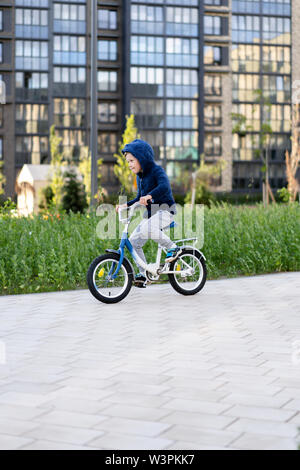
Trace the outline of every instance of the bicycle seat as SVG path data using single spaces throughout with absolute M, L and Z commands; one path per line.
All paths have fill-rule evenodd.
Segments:
M 165 230 L 176 227 L 178 224 L 174 221 L 172 222 L 171 223 L 171 224 L 161 229 L 161 230 Z

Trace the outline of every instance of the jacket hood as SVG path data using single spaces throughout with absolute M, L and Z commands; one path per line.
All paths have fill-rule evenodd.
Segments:
M 154 160 L 154 153 L 152 148 L 150 144 L 140 139 L 135 139 L 134 141 L 128 144 L 122 149 L 122 153 L 128 152 L 132 154 L 139 162 L 142 168 L 144 174 L 148 172 L 155 163 Z

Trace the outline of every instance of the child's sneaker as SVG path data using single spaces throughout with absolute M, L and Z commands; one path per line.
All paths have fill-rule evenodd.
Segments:
M 141 288 L 145 288 L 146 286 L 147 279 L 143 274 L 139 273 L 135 276 L 135 280 L 134 285 L 137 287 Z
M 177 246 L 178 247 L 173 248 L 169 250 L 168 251 L 165 260 L 166 263 L 169 263 L 177 259 L 180 254 L 182 253 L 182 249 L 181 248 Z

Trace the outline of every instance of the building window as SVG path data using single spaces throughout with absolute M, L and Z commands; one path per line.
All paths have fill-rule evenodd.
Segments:
M 49 4 L 49 0 L 15 0 L 16 7 L 17 6 L 24 6 L 33 7 L 48 8 Z M 68 1 L 70 0 L 65 0 Z M 77 0 L 73 0 L 75 1 Z
M 260 20 L 259 16 L 241 15 L 232 15 L 232 42 L 252 43 L 256 42 L 260 42 Z
M 290 76 L 268 75 L 263 75 L 262 79 L 263 81 L 263 88 L 262 86 L 264 96 L 268 97 L 271 102 L 279 103 L 284 102 L 291 102 L 291 80 Z
M 175 97 L 198 98 L 198 73 L 196 70 L 180 69 L 171 68 L 166 70 L 166 95 L 169 97 Z
M 260 72 L 260 47 L 258 46 L 247 44 L 248 45 L 242 44 L 232 44 L 232 51 L 231 55 L 232 59 L 232 70 L 236 72 Z
M 291 51 L 290 47 L 265 46 L 265 44 L 262 48 L 262 68 L 263 72 L 274 72 L 286 74 L 291 74 Z
M 72 21 L 85 21 L 86 17 L 86 9 L 85 5 L 70 5 L 66 4 L 54 3 L 54 19 L 58 19 Z
M 166 131 L 166 155 L 167 159 L 176 160 L 198 160 L 198 132 L 194 131 L 181 131 L 177 130 L 175 131 Z
M 83 148 L 86 144 L 86 132 L 82 130 L 59 129 L 57 133 L 62 139 L 60 146 L 60 151 L 64 152 L 65 156 L 71 160 L 78 161 L 83 150 Z
M 162 66 L 164 62 L 164 40 L 162 37 L 144 36 L 131 36 L 131 64 L 144 65 L 157 65 Z
M 74 98 L 70 99 L 64 98 L 59 99 L 54 99 L 54 122 L 55 126 L 60 127 L 76 127 L 78 128 L 86 126 L 86 121 L 85 117 L 86 115 L 85 104 L 85 100 L 81 99 Z
M 166 7 L 166 34 L 169 35 L 192 36 L 198 36 L 198 10 L 194 8 Z
M 149 128 L 159 128 L 164 127 L 163 99 L 131 99 L 131 113 L 135 115 L 137 127 L 142 129 Z
M 226 47 L 210 46 L 204 46 L 204 64 L 207 65 L 228 65 L 228 48 Z
M 98 27 L 99 29 L 103 29 L 116 30 L 117 28 L 117 11 L 113 10 L 99 9 L 98 12 Z
M 198 102 L 194 100 L 171 100 L 169 98 L 166 102 L 166 128 L 198 129 Z
M 162 159 L 164 156 L 164 143 L 163 132 L 160 130 L 141 130 L 141 138 L 146 141 L 149 142 L 152 147 L 154 151 L 155 159 Z
M 86 40 L 84 36 L 69 36 L 65 35 L 61 36 L 54 35 L 54 53 L 53 57 L 55 65 L 56 64 L 85 65 L 86 61 Z
M 86 79 L 86 72 L 85 68 L 79 67 L 54 67 L 54 83 L 65 83 L 69 84 L 80 83 L 85 83 Z
M 116 152 L 117 152 L 117 135 L 118 134 L 114 133 L 101 132 L 98 136 L 98 153 L 101 154 L 112 154 Z
M 222 17 L 205 15 L 204 18 L 204 34 L 209 35 L 220 35 L 222 34 L 221 27 L 221 18 Z
M 226 5 L 228 4 L 228 0 L 226 0 L 226 2 L 225 4 L 224 0 L 204 0 L 204 4 L 211 5 L 216 5 L 214 6 L 222 5 Z
M 16 165 L 31 164 L 41 164 L 46 162 L 48 158 L 48 137 L 32 136 L 16 136 Z
M 48 73 L 42 73 L 22 72 L 16 72 L 16 88 L 37 89 L 41 88 L 46 89 L 48 88 Z
M 205 105 L 204 108 L 204 124 L 207 126 L 220 126 L 222 123 L 222 110 L 220 105 Z
M 256 74 L 232 74 L 233 86 L 232 90 L 233 96 L 233 100 L 244 101 L 249 101 L 254 102 L 256 98 L 254 94 L 254 90 L 260 89 L 260 76 Z
M 3 63 L 3 43 L 0 42 L 0 63 Z
M 150 6 L 142 5 L 131 5 L 131 33 L 150 34 L 163 34 L 165 25 L 163 15 L 163 7 Z
M 98 43 L 98 60 L 107 61 L 116 61 L 117 59 L 117 41 L 113 40 L 99 40 Z
M 0 10 L 0 31 L 4 30 L 3 29 L 3 10 Z
M 199 0 L 166 0 L 166 4 L 175 4 L 179 3 L 179 4 L 183 3 L 187 6 L 198 6 Z M 161 1 L 157 0 L 156 1 L 155 3 L 161 3 Z M 139 0 L 137 1 L 141 1 L 143 0 Z
M 206 156 L 220 156 L 222 152 L 222 140 L 221 136 L 208 134 L 205 136 L 204 145 L 204 151 Z
M 140 67 L 131 67 L 131 83 L 135 84 L 135 83 L 159 85 L 164 83 L 163 74 L 163 68 Z
M 107 91 L 113 92 L 117 91 L 117 72 L 115 71 L 98 71 L 98 91 L 106 92 Z
M 289 0 L 275 0 L 277 1 L 269 2 L 263 2 L 262 5 L 262 12 L 265 14 L 283 16 L 290 16 L 291 14 L 291 1 Z
M 291 44 L 291 34 L 290 36 L 291 28 L 291 18 L 267 17 L 262 17 L 262 22 L 263 26 L 262 33 L 262 42 L 270 42 L 273 44 Z
M 103 102 L 98 104 L 98 122 L 101 123 L 117 123 L 117 104 L 115 103 L 105 103 Z
M 246 117 L 246 126 L 249 126 L 250 130 L 255 132 L 260 130 L 260 105 L 251 103 L 247 104 L 243 103 L 239 103 L 237 104 L 233 104 L 232 107 L 232 112 L 235 114 L 241 114 Z
M 166 38 L 166 63 L 168 66 L 189 67 L 198 67 L 198 40 L 196 39 L 170 38 Z
M 77 33 L 82 34 L 86 32 L 86 5 L 73 5 L 54 3 L 54 32 L 69 33 Z
M 16 69 L 31 70 L 38 70 L 36 69 L 44 70 L 48 70 L 48 42 L 36 41 L 28 41 L 16 40 Z
M 29 134 L 46 133 L 48 132 L 48 105 L 30 104 L 16 104 L 16 132 Z
M 285 132 L 287 133 L 291 131 L 291 123 L 290 119 L 291 109 L 290 105 L 272 104 L 271 108 L 264 106 L 262 109 L 262 116 L 263 122 L 269 122 L 273 132 L 281 133 Z
M 205 74 L 204 77 L 204 91 L 205 95 L 210 96 L 221 96 L 222 94 L 222 89 L 221 82 L 222 78 L 219 74 L 219 76 L 207 74 Z
M 16 8 L 16 14 L 15 19 L 16 27 L 15 31 L 16 37 L 32 38 L 45 39 L 48 37 L 48 10 L 26 9 Z

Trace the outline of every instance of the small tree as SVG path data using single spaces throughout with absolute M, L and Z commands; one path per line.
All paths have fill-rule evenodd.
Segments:
M 205 156 L 203 152 L 200 156 L 200 165 L 198 166 L 194 165 L 194 172 L 191 174 L 189 174 L 189 179 L 186 179 L 186 174 L 182 175 L 185 180 L 185 185 L 186 189 L 191 188 L 187 194 L 185 198 L 185 203 L 191 203 L 193 207 L 195 203 L 210 205 L 216 199 L 214 194 L 212 190 L 215 177 L 218 177 L 225 165 L 225 161 L 221 159 L 213 164 L 207 164 L 205 161 Z
M 261 160 L 262 164 L 261 170 L 264 175 L 263 192 L 263 196 L 264 204 L 269 204 L 269 194 L 274 202 L 276 202 L 269 183 L 269 162 L 270 142 L 273 132 L 270 123 L 270 119 L 264 120 L 264 112 L 262 114 L 262 119 L 263 121 L 260 127 L 259 136 L 259 148 L 255 149 L 254 153 L 256 157 Z M 231 115 L 233 122 L 232 134 L 237 134 L 241 137 L 245 137 L 247 133 L 253 131 L 253 125 L 247 125 L 247 117 L 242 114 L 236 113 L 231 113 Z M 257 89 L 253 91 L 255 98 L 255 104 L 252 110 L 252 114 L 254 114 L 256 110 L 256 106 L 260 105 L 265 112 L 265 114 L 270 114 L 272 105 L 269 99 L 263 95 L 262 89 Z M 256 145 L 253 134 L 251 137 L 253 147 Z
M 41 209 L 41 212 L 45 211 L 47 212 L 53 205 L 53 192 L 51 186 L 46 186 L 40 190 L 39 197 L 39 209 Z
M 79 167 L 79 171 L 83 178 L 83 182 L 85 189 L 85 193 L 86 191 L 88 205 L 90 205 L 91 199 L 91 153 L 87 145 L 83 150 L 80 156 Z M 104 190 L 101 185 L 101 180 L 102 176 L 101 171 L 101 167 L 103 163 L 103 159 L 97 159 L 98 171 L 98 191 L 95 197 L 99 202 L 103 195 Z
M 121 191 L 130 194 L 133 192 L 135 181 L 135 175 L 131 171 L 124 156 L 121 151 L 125 145 L 140 137 L 137 129 L 135 126 L 135 119 L 133 114 L 129 115 L 131 116 L 126 116 L 126 125 L 125 130 L 122 136 L 122 142 L 119 143 L 119 152 L 113 156 L 117 159 L 117 163 L 114 166 L 114 172 L 116 176 L 119 180 L 122 188 Z
M 1 160 L 0 165 L 0 195 L 4 194 L 4 188 L 6 181 L 6 179 L 3 173 L 3 163 Z
M 84 185 L 78 181 L 77 176 L 74 170 L 65 173 L 65 183 L 63 187 L 62 209 L 68 212 L 72 211 L 73 212 L 83 212 L 88 206 L 86 196 L 84 189 Z
M 53 124 L 50 129 L 50 146 L 51 160 L 52 174 L 50 186 L 52 190 L 53 194 L 53 202 L 54 206 L 58 209 L 61 204 L 63 194 L 64 178 L 62 169 L 64 154 L 59 152 L 59 147 L 63 138 L 57 136 L 55 132 L 55 127 Z
M 261 126 L 259 139 L 260 141 L 260 147 L 256 152 L 259 157 L 263 163 L 263 165 L 261 169 L 264 174 L 263 197 L 264 203 L 265 205 L 269 204 L 269 194 L 274 202 L 276 202 L 272 191 L 269 182 L 269 163 L 270 143 L 273 132 L 270 122 L 270 118 L 272 105 L 269 98 L 265 97 L 261 89 L 253 90 L 256 97 L 256 102 L 261 105 L 262 109 L 262 117 L 263 121 Z M 265 115 L 269 116 L 265 119 Z

